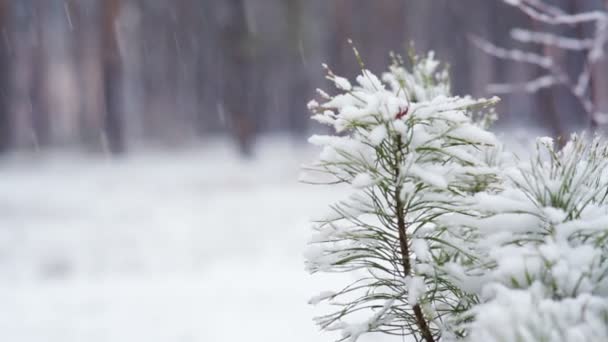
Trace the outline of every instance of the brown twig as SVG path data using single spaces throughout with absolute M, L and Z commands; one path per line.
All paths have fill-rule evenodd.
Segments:
M 517 29 L 512 32 L 513 38 L 519 41 L 536 44 L 551 45 L 553 49 L 557 49 L 565 51 L 585 51 L 585 61 L 581 72 L 574 78 L 569 75 L 565 66 L 559 64 L 552 55 L 541 55 L 518 49 L 508 50 L 477 37 L 472 40 L 480 49 L 488 54 L 497 58 L 518 62 L 534 64 L 544 69 L 546 73 L 539 78 L 519 84 L 504 84 L 494 85 L 493 89 L 499 89 L 503 92 L 525 91 L 532 93 L 556 85 L 563 85 L 581 105 L 589 120 L 590 129 L 595 129 L 599 124 L 597 100 L 594 96 L 595 79 L 592 70 L 604 53 L 608 32 L 608 14 L 602 10 L 577 13 L 578 8 L 574 7 L 574 14 L 568 14 L 558 8 L 537 0 L 530 0 L 519 2 L 509 3 L 525 13 L 536 23 L 541 23 L 553 26 L 565 25 L 577 28 L 578 38 L 571 38 L 555 35 L 551 33 Z M 582 33 L 582 24 L 592 23 L 596 26 L 594 36 L 586 39 Z M 608 7 L 608 0 L 605 1 Z
M 397 217 L 397 226 L 399 234 L 400 249 L 402 265 L 405 277 L 409 276 L 412 272 L 407 232 L 406 233 L 407 226 L 405 220 L 405 210 L 403 201 L 401 199 L 400 195 L 402 187 L 398 185 L 395 190 L 394 196 L 395 206 L 395 213 Z M 433 335 L 419 304 L 415 304 L 413 307 L 416 323 L 425 342 L 435 342 Z M 395 181 L 399 181 L 400 173 L 399 167 L 401 160 L 401 139 L 400 136 L 397 140 L 397 150 Z

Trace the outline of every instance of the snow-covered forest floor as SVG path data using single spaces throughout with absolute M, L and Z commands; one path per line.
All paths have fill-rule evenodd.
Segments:
M 284 341 L 318 341 L 319 334 L 311 322 L 312 310 L 306 302 L 317 288 L 303 269 L 302 250 L 308 236 L 307 217 L 337 196 L 319 187 L 311 187 L 296 183 L 300 163 L 309 157 L 306 151 L 295 152 L 286 141 L 263 144 L 256 160 L 240 160 L 227 145 L 218 143 L 185 152 L 163 152 L 145 153 L 117 161 L 84 158 L 65 153 L 51 156 L 42 161 L 22 156 L 4 160 L 0 168 L 0 330 L 6 341 Z
M 200 341 L 211 342 L 234 341 L 330 341 L 335 336 L 320 333 L 311 321 L 315 311 L 306 301 L 319 291 L 343 285 L 342 281 L 310 276 L 304 271 L 302 252 L 310 233 L 306 222 L 311 216 L 324 210 L 327 204 L 342 197 L 343 193 L 333 188 L 311 186 L 297 183 L 300 165 L 314 158 L 314 150 L 295 146 L 287 140 L 272 139 L 261 143 L 255 160 L 241 160 L 226 143 L 219 141 L 185 151 L 143 152 L 121 160 L 108 160 L 66 153 L 37 157 L 19 155 L 2 160 L 0 167 L 0 326 L 3 340 L 15 342 L 128 341 Z

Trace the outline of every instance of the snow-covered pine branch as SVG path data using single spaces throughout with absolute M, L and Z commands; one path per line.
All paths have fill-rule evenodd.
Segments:
M 579 102 L 590 119 L 592 128 L 601 123 L 602 119 L 596 104 L 591 94 L 590 88 L 592 81 L 592 71 L 597 62 L 604 58 L 606 46 L 608 42 L 608 9 L 569 14 L 558 8 L 539 0 L 501 0 L 507 4 L 516 7 L 535 21 L 553 27 L 566 25 L 570 26 L 588 24 L 594 24 L 594 34 L 590 37 L 573 38 L 561 36 L 550 32 L 540 32 L 516 28 L 512 30 L 511 35 L 514 40 L 524 43 L 540 44 L 566 51 L 581 51 L 585 53 L 584 63 L 579 74 L 570 76 L 566 71 L 566 66 L 560 65 L 550 56 L 543 56 L 520 49 L 504 49 L 478 37 L 473 37 L 473 43 L 486 53 L 496 58 L 537 65 L 547 71 L 549 74 L 533 80 L 510 85 L 504 84 L 493 85 L 488 91 L 499 90 L 504 93 L 517 91 L 534 92 L 552 85 L 564 85 Z
M 579 342 L 603 342 L 608 340 L 608 143 L 600 138 L 587 139 L 574 136 L 559 151 L 551 138 L 538 138 L 536 149 L 529 161 L 507 157 L 496 137 L 485 129 L 491 118 L 486 107 L 497 101 L 450 96 L 447 73 L 438 70 L 439 64 L 431 54 L 424 58 L 414 58 L 410 69 L 405 68 L 399 57 L 381 79 L 366 69 L 352 82 L 328 70 L 328 77 L 338 90 L 336 96 L 319 91 L 323 102 L 310 101 L 309 106 L 315 113 L 314 119 L 333 128 L 336 134 L 311 137 L 310 142 L 323 148 L 318 162 L 309 168 L 331 178 L 324 180 L 329 184 L 346 183 L 351 191 L 350 197 L 331 206 L 331 210 L 314 223 L 315 234 L 306 253 L 306 267 L 311 272 L 339 272 L 351 274 L 352 282 L 313 297 L 310 304 L 328 304 L 333 310 L 315 319 L 322 329 L 341 331 L 341 341 L 355 341 L 364 334 L 376 332 L 400 336 L 409 335 L 418 341 L 467 342 Z
M 311 168 L 334 177 L 330 181 L 350 184 L 353 192 L 350 197 L 332 206 L 327 216 L 319 219 L 314 226 L 316 234 L 307 253 L 307 268 L 312 272 L 346 272 L 358 274 L 358 279 L 351 284 L 313 298 L 312 303 L 325 301 L 337 306 L 337 310 L 317 318 L 317 323 L 325 330 L 340 330 L 344 340 L 354 341 L 363 334 L 370 332 L 413 335 L 426 342 L 438 341 L 444 330 L 459 318 L 453 315 L 468 308 L 476 300 L 447 281 L 439 270 L 448 259 L 461 257 L 453 248 L 435 253 L 433 249 L 440 248 L 443 232 L 432 227 L 439 216 L 453 211 L 457 204 L 471 194 L 488 189 L 496 181 L 495 154 L 499 144 L 494 135 L 484 129 L 488 120 L 483 109 L 497 100 L 450 96 L 447 74 L 439 69 L 439 64 L 430 53 L 426 58 L 414 58 L 412 68 L 407 70 L 398 57 L 381 79 L 365 68 L 353 83 L 328 71 L 328 79 L 334 82 L 339 93 L 320 103 L 312 102 L 308 105 L 315 113 L 314 120 L 334 127 L 336 135 L 310 137 L 310 142 L 323 148 L 319 161 Z
M 608 202 L 608 144 L 600 139 L 587 140 L 574 136 L 561 151 L 555 150 L 552 139 L 542 138 L 538 140 L 536 152 L 529 162 L 518 163 L 504 173 L 503 191 L 478 193 L 468 205 L 478 211 L 478 217 L 456 213 L 442 217 L 447 229 L 454 232 L 455 244 L 467 249 L 476 256 L 475 263 L 452 265 L 453 281 L 469 291 L 476 293 L 481 302 L 469 311 L 471 321 L 464 325 L 468 331 L 468 342 L 483 342 L 516 341 L 527 342 L 546 341 L 565 342 L 588 341 L 598 342 L 608 340 Z M 464 230 L 468 235 L 457 233 Z

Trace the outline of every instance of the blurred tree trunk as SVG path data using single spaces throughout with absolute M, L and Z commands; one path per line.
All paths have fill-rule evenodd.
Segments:
M 122 92 L 121 79 L 121 59 L 116 36 L 116 29 L 115 25 L 121 6 L 120 0 L 104 0 L 102 11 L 102 26 L 101 33 L 103 76 L 103 86 L 105 102 L 104 131 L 108 146 L 109 151 L 114 154 L 120 154 L 125 152 L 126 146 L 124 124 L 124 119 L 122 115 L 122 105 L 121 96 Z
M 103 130 L 104 96 L 102 89 L 102 82 L 100 49 L 99 34 L 99 16 L 95 15 L 97 7 L 92 1 L 70 0 L 66 4 L 66 9 L 70 14 L 72 28 L 72 43 L 75 59 L 75 65 L 78 88 L 77 100 L 80 138 L 84 145 L 96 150 L 101 147 Z
M 11 128 L 12 122 L 9 110 L 9 97 L 8 90 L 10 81 L 8 64 L 9 60 L 8 42 L 2 41 L 0 44 L 0 152 L 4 152 L 8 150 L 12 143 L 12 132 Z M 8 0 L 0 0 L 0 27 L 5 28 L 7 27 L 8 12 Z
M 218 68 L 220 52 L 218 37 L 218 29 L 216 23 L 218 2 L 214 1 L 201 1 L 197 4 L 200 8 L 201 14 L 197 21 L 199 30 L 195 36 L 197 44 L 201 45 L 200 52 L 197 57 L 196 81 L 201 93 L 198 93 L 198 109 L 196 125 L 200 136 L 204 136 L 207 133 L 220 130 L 223 126 L 223 117 L 218 114 L 218 108 L 219 88 L 218 83 L 220 68 Z
M 603 58 L 598 62 L 595 68 L 592 72 L 596 75 L 603 75 L 605 76 L 596 78 L 596 82 L 594 90 L 593 98 L 600 111 L 605 114 L 608 114 L 608 56 L 605 54 Z M 603 7 L 604 11 L 608 12 L 608 0 L 604 0 Z
M 220 6 L 219 13 L 220 42 L 222 54 L 221 63 L 222 67 L 220 76 L 222 105 L 229 121 L 230 130 L 237 140 L 240 152 L 244 155 L 251 155 L 255 131 L 255 124 L 248 99 L 252 88 L 251 75 L 253 71 L 251 60 L 252 48 L 253 43 L 248 28 L 244 0 L 224 0 Z
M 561 125 L 560 114 L 557 110 L 555 98 L 555 88 L 553 87 L 543 89 L 539 90 L 535 97 L 543 124 L 549 129 L 552 136 L 565 138 L 567 137 L 563 137 L 563 131 Z M 542 55 L 546 56 L 555 61 L 563 58 L 560 54 L 559 50 L 552 46 L 546 45 L 541 46 L 542 51 Z M 532 20 L 530 22 L 533 31 L 540 31 L 539 25 L 536 21 Z M 547 72 L 538 66 L 536 70 L 537 77 L 540 77 Z M 558 143 L 564 142 L 565 141 L 559 138 Z
M 571 75 L 578 75 L 583 72 L 583 70 L 587 64 L 585 53 L 580 52 L 574 54 L 575 63 L 569 63 L 566 70 L 570 71 Z M 567 0 L 567 11 L 571 13 L 582 13 L 588 10 L 589 3 L 585 4 L 581 4 L 579 0 Z M 597 100 L 595 96 L 597 92 L 597 88 L 596 76 L 592 70 L 589 75 L 589 86 L 588 90 L 590 93 L 590 98 L 595 110 L 597 106 Z M 587 122 L 590 130 L 595 131 L 598 127 L 598 123 L 593 116 L 594 113 L 586 113 L 585 109 L 579 106 L 580 110 L 587 115 Z M 586 32 L 585 27 L 579 23 L 574 26 L 575 35 L 577 39 L 582 40 L 587 38 Z M 577 82 L 578 78 L 575 76 L 571 82 Z M 599 63 L 595 63 L 595 65 L 589 65 L 589 67 L 593 67 Z
M 286 8 L 286 16 L 288 24 L 287 43 L 289 50 L 287 68 L 288 66 L 288 72 L 287 76 L 289 85 L 288 94 L 289 129 L 292 134 L 305 134 L 308 121 L 306 108 L 306 103 L 308 98 L 313 96 L 310 92 L 310 84 L 305 67 L 305 45 L 308 45 L 309 38 L 305 29 L 306 25 L 306 21 L 304 8 L 306 1 L 300 0 L 288 0 L 285 2 Z
M 335 0 L 333 3 L 333 16 L 328 19 L 334 23 L 331 28 L 332 36 L 330 43 L 331 49 L 330 64 L 335 71 L 339 74 L 348 75 L 352 75 L 358 68 L 351 50 L 346 40 L 352 38 L 352 18 L 354 14 L 353 3 L 349 0 Z
M 31 120 L 31 112 L 32 108 L 30 94 L 32 70 L 33 62 L 32 64 L 33 49 L 35 42 L 35 32 L 33 22 L 33 15 L 32 2 L 27 0 L 17 3 L 12 3 L 8 8 L 11 18 L 11 22 L 9 26 L 10 32 L 6 35 L 11 42 L 11 60 L 9 61 L 11 72 L 10 76 L 13 83 L 10 87 L 10 110 L 12 114 L 11 134 L 12 144 L 16 147 L 30 148 L 35 146 L 33 139 Z
M 376 0 L 374 1 L 361 1 L 359 8 L 363 9 L 362 18 L 367 18 L 369 27 L 361 26 L 360 33 L 362 48 L 366 48 L 365 57 L 366 62 L 369 63 L 370 67 L 384 69 L 388 64 L 390 51 L 403 55 L 406 51 L 407 45 L 409 44 L 405 24 L 407 9 L 406 1 L 382 0 Z M 369 30 L 370 27 L 378 28 L 375 30 Z M 421 54 L 426 51 L 420 51 Z
M 608 60 L 606 46 L 604 48 L 604 54 L 602 58 L 595 62 L 591 71 L 591 75 L 595 75 L 594 81 L 591 90 L 591 98 L 597 112 L 604 114 L 608 114 Z M 599 9 L 608 12 L 608 0 L 605 0 L 598 5 Z M 606 123 L 602 122 L 604 132 L 608 129 L 608 125 Z
M 193 125 L 197 117 L 197 102 L 199 90 L 197 80 L 197 59 L 202 50 L 201 45 L 194 37 L 199 35 L 200 29 L 200 17 L 202 13 L 202 9 L 199 0 L 182 0 L 175 3 L 176 8 L 175 13 L 175 41 L 176 57 L 175 66 L 177 75 L 176 86 L 176 101 L 180 115 L 177 127 L 179 131 L 177 132 L 182 138 L 195 136 L 197 130 L 195 125 Z
M 160 140 L 166 143 L 173 144 L 182 137 L 177 124 L 180 117 L 178 110 L 179 103 L 177 102 L 178 86 L 178 51 L 180 45 L 176 27 L 176 5 L 164 1 L 140 0 L 141 7 L 143 12 L 142 25 L 142 55 L 144 86 L 145 134 L 148 138 Z M 179 24 L 183 24 L 180 20 Z
M 48 23 L 46 16 L 48 12 L 48 3 L 45 1 L 34 1 L 34 10 L 35 40 L 36 40 L 32 58 L 32 73 L 30 83 L 30 94 L 32 106 L 31 116 L 32 127 L 36 148 L 48 146 L 51 142 L 51 123 L 49 111 L 49 102 L 47 89 L 48 65 L 48 59 L 47 42 L 44 28 Z

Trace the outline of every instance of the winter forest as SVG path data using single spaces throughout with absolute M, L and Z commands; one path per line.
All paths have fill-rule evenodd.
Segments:
M 0 331 L 3 340 L 20 342 L 229 341 L 604 342 L 608 335 L 608 0 L 0 0 Z

